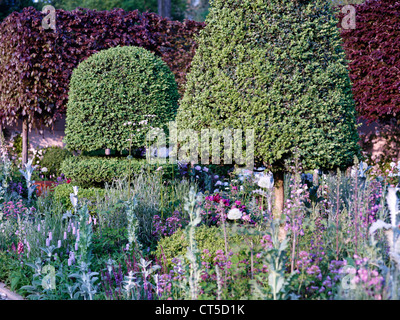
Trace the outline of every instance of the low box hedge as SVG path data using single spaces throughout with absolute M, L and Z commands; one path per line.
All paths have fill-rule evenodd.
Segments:
M 142 171 L 147 171 L 152 172 L 157 170 L 161 165 L 163 169 L 162 172 L 164 180 L 177 176 L 179 172 L 178 166 L 175 164 L 150 164 L 144 159 L 132 158 L 129 164 L 128 158 L 104 157 L 94 157 L 78 156 L 76 157 L 70 157 L 63 161 L 61 168 L 61 172 L 75 184 L 84 187 L 104 187 L 106 182 L 111 184 L 113 180 L 128 177 L 129 171 L 129 167 L 132 176 L 141 172 Z
M 54 188 L 53 199 L 56 203 L 62 203 L 64 210 L 74 210 L 70 199 L 70 194 L 73 193 L 73 188 L 74 184 L 68 183 L 58 185 Z M 105 190 L 100 188 L 84 188 L 80 187 L 78 190 L 78 201 L 85 201 L 88 205 L 88 210 L 94 210 L 97 198 L 97 194 L 98 195 L 103 198 Z

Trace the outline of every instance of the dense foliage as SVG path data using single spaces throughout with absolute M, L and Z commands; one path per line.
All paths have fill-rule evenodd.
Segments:
M 40 167 L 47 169 L 47 176 L 51 175 L 53 177 L 59 177 L 61 174 L 61 165 L 64 160 L 73 155 L 68 150 L 57 146 L 54 146 L 46 148 L 42 151 L 43 154 L 39 162 Z
M 127 46 L 112 48 L 98 52 L 84 61 L 75 69 L 71 78 L 64 140 L 68 150 L 92 151 L 107 148 L 119 151 L 139 148 L 145 146 L 146 136 L 151 128 L 160 128 L 166 131 L 168 122 L 174 120 L 178 106 L 179 96 L 174 76 L 166 64 L 158 57 L 144 48 Z M 129 128 L 125 125 L 130 123 Z
M 400 2 L 391 0 L 370 0 L 360 4 L 354 5 L 356 14 L 356 29 L 342 29 L 341 33 L 344 43 L 344 47 L 349 63 L 350 77 L 357 110 L 360 115 L 369 120 L 387 121 L 393 118 L 400 120 L 400 14 Z M 343 12 L 340 17 L 344 17 Z
M 297 148 L 304 168 L 323 168 L 330 169 L 349 166 L 358 152 L 358 134 L 356 129 L 354 104 L 349 77 L 336 19 L 327 1 L 226 1 L 214 0 L 206 21 L 206 27 L 202 30 L 198 39 L 199 46 L 194 57 L 185 92 L 178 113 L 178 127 L 195 129 L 212 128 L 223 129 L 227 127 L 239 129 L 255 128 L 255 155 L 258 161 L 272 166 L 273 170 L 284 170 L 284 160 L 292 157 Z
M 60 10 L 56 10 L 56 31 L 42 29 L 42 21 L 44 14 L 31 7 L 24 9 L 22 13 L 15 12 L 6 18 L 0 26 L 0 120 L 10 125 L 22 116 L 26 116 L 30 123 L 50 125 L 64 112 L 68 98 L 68 88 L 72 71 L 79 63 L 98 51 L 118 46 L 139 46 L 151 51 L 164 60 L 173 72 L 180 87 L 180 93 L 196 45 L 192 38 L 204 24 L 191 21 L 180 22 L 164 19 L 153 13 L 126 12 L 121 9 L 110 11 L 79 10 L 71 12 Z
M 148 170 L 152 172 L 158 168 L 157 164 L 150 165 L 143 159 L 131 159 L 123 158 L 89 157 L 82 156 L 78 157 L 70 157 L 61 163 L 61 172 L 74 183 L 80 186 L 87 187 L 93 186 L 104 187 L 105 182 L 111 183 L 116 179 L 128 178 L 130 172 L 133 175 Z M 170 177 L 174 175 L 173 171 L 177 171 L 177 165 L 163 165 L 165 175 Z
M 70 200 L 70 194 L 73 193 L 73 185 L 70 183 L 65 183 L 59 185 L 54 188 L 53 200 L 63 206 L 64 210 L 74 210 Z M 94 210 L 96 202 L 98 196 L 103 197 L 104 195 L 104 189 L 98 188 L 83 188 L 79 188 L 80 200 L 82 204 L 84 203 L 88 205 L 88 210 Z

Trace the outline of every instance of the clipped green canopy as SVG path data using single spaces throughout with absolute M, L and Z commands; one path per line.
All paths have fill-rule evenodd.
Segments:
M 132 148 L 143 147 L 146 134 L 151 127 L 163 129 L 167 135 L 167 123 L 175 118 L 179 96 L 174 76 L 168 67 L 162 60 L 146 49 L 138 47 L 125 46 L 100 51 L 78 65 L 74 71 L 71 78 L 65 130 L 66 135 L 64 140 L 68 149 L 72 150 L 91 151 L 102 149 L 110 149 L 120 151 L 129 149 L 129 140 L 132 136 Z
M 358 138 L 351 85 L 336 19 L 327 0 L 304 1 L 282 0 L 213 0 L 206 22 L 206 28 L 202 30 L 197 40 L 199 45 L 193 60 L 184 95 L 177 116 L 178 129 L 191 128 L 199 131 L 205 128 L 221 129 L 226 128 L 242 129 L 255 128 L 255 156 L 257 162 L 272 166 L 273 171 L 284 171 L 284 160 L 292 158 L 297 147 L 304 169 L 321 168 L 326 169 L 343 168 L 353 163 L 354 156 L 359 154 Z

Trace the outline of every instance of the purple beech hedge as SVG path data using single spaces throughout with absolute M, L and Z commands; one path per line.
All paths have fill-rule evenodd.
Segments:
M 56 31 L 42 29 L 42 20 L 46 15 L 29 6 L 20 13 L 15 12 L 6 18 L 0 25 L 0 123 L 11 125 L 22 117 L 32 126 L 51 126 L 60 115 L 65 113 L 68 96 L 69 81 L 73 70 L 79 63 L 98 51 L 118 46 L 137 46 L 145 48 L 155 53 L 168 65 L 174 74 L 182 95 L 186 77 L 196 46 L 194 36 L 204 27 L 204 23 L 186 20 L 183 22 L 173 21 L 161 17 L 154 13 L 126 12 L 121 9 L 110 11 L 98 11 L 79 8 L 73 11 L 56 10 Z
M 22 116 L 26 116 L 30 124 L 51 126 L 56 119 L 65 112 L 70 77 L 73 69 L 82 61 L 94 53 L 111 47 L 129 45 L 140 46 L 152 51 L 163 59 L 174 73 L 181 94 L 183 94 L 187 73 L 196 48 L 194 37 L 206 24 L 188 20 L 181 22 L 168 20 L 153 13 L 128 12 L 118 9 L 111 11 L 99 11 L 83 9 L 71 11 L 57 10 L 56 31 L 43 29 L 41 25 L 44 14 L 31 7 L 25 9 L 20 13 L 13 13 L 0 24 L 0 121 L 10 125 Z M 350 78 L 353 85 L 352 89 L 359 115 L 368 120 L 384 122 L 394 117 L 400 121 L 400 2 L 393 0 L 368 0 L 364 3 L 356 6 L 356 29 L 344 29 L 339 25 L 344 47 L 349 64 Z M 344 17 L 344 13 L 339 13 L 339 21 Z
M 350 78 L 353 85 L 352 89 L 359 115 L 370 121 L 385 122 L 393 118 L 400 122 L 400 0 L 368 0 L 362 4 L 354 5 L 356 13 L 356 29 L 341 29 L 341 35 L 344 43 L 344 47 L 349 64 Z M 343 18 L 345 14 L 339 14 L 339 22 Z

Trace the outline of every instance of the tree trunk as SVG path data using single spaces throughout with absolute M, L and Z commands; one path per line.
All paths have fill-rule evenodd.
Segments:
M 274 183 L 275 207 L 274 205 L 274 218 L 280 218 L 283 212 L 284 202 L 284 172 L 280 171 L 278 172 L 273 173 Z
M 22 129 L 22 168 L 24 168 L 24 164 L 26 164 L 28 160 L 28 118 L 26 117 L 23 118 Z
M 158 0 L 158 14 L 163 17 L 167 18 L 171 18 L 171 0 Z
M 275 204 L 273 212 L 274 219 L 280 219 L 283 213 L 284 205 L 284 173 L 283 171 L 280 171 L 273 173 L 274 183 L 274 188 Z M 284 228 L 284 224 L 281 224 L 280 228 L 279 229 L 279 236 L 278 238 L 281 242 L 286 236 L 286 231 Z

